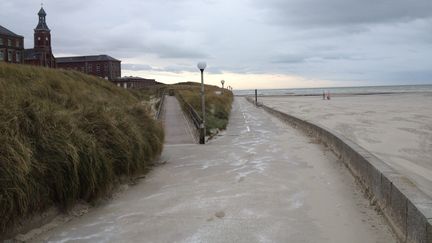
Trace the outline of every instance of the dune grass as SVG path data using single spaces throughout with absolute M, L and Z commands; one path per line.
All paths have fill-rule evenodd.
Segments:
M 211 85 L 205 85 L 206 118 L 206 129 L 207 135 L 213 135 L 216 129 L 222 130 L 226 129 L 229 120 L 229 116 L 231 111 L 233 99 L 233 93 L 226 89 L 223 90 L 219 87 Z M 200 93 L 200 83 L 187 82 L 169 86 L 169 88 L 174 89 L 182 96 L 184 100 L 190 104 L 202 118 L 201 98 Z
M 164 135 L 162 127 L 150 117 L 148 107 L 142 103 L 142 96 L 117 87 L 102 79 L 77 72 L 0 63 L 0 234 L 21 218 L 44 210 L 51 206 L 57 206 L 62 209 L 67 209 L 79 200 L 91 201 L 109 194 L 121 178 L 128 177 L 146 171 L 156 157 L 161 153 Z

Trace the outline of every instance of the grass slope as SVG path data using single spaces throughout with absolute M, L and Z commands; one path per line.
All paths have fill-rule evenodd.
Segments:
M 126 90 L 116 87 L 105 80 L 76 72 L 0 63 L 0 234 L 18 219 L 43 210 L 54 205 L 66 209 L 78 200 L 91 201 L 108 194 L 122 177 L 129 176 L 145 171 L 153 160 L 161 153 L 164 135 L 162 127 L 148 115 L 148 109 L 137 94 L 133 94 Z
M 212 135 L 212 132 L 216 129 L 225 130 L 228 123 L 233 101 L 233 93 L 225 88 L 222 94 L 217 93 L 222 91 L 222 89 L 216 86 L 209 85 L 205 85 L 206 118 L 206 129 L 207 135 Z M 196 110 L 198 114 L 202 117 L 201 99 L 200 92 L 201 84 L 190 82 L 182 83 L 170 86 L 170 88 L 177 90 L 184 99 L 187 102 Z

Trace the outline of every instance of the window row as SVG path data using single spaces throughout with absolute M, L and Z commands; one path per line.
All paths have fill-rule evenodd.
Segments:
M 22 52 L 18 51 L 14 51 L 10 50 L 7 51 L 7 56 L 5 50 L 0 50 L 0 61 L 4 61 L 20 63 L 22 62 Z
M 6 39 L 6 42 L 5 39 L 4 38 L 0 38 L 0 45 L 5 45 L 5 43 L 7 43 L 7 46 L 11 47 L 15 47 L 19 48 L 22 47 L 20 40 L 16 39 L 14 40 L 10 39 Z
M 100 73 L 102 70 L 102 68 L 100 64 L 96 64 L 95 67 L 95 71 L 96 73 Z M 87 68 L 88 72 L 93 72 L 93 66 L 92 64 L 88 64 Z M 103 65 L 103 69 L 106 73 L 108 70 L 108 65 L 106 64 Z

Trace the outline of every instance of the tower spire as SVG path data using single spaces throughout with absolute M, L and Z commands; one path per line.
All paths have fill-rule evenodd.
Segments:
M 38 11 L 39 20 L 38 24 L 35 30 L 39 30 L 50 31 L 46 23 L 46 15 L 47 15 L 43 7 L 43 3 L 41 3 L 41 8 L 39 12 Z

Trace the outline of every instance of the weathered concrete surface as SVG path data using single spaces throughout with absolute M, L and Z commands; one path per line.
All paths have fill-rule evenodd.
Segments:
M 269 113 L 317 138 L 322 143 L 329 147 L 347 166 L 355 176 L 367 193 L 382 211 L 398 237 L 403 242 L 432 242 L 430 231 L 431 226 L 430 221 L 432 214 L 432 199 L 418 188 L 408 179 L 397 172 L 381 160 L 376 157 L 363 148 L 337 132 L 330 129 L 282 112 L 262 104 L 260 106 Z M 253 103 L 252 99 L 248 98 L 250 102 Z
M 241 99 L 235 102 L 229 127 L 225 134 L 206 145 L 167 145 L 162 156 L 168 163 L 154 169 L 141 183 L 128 189 L 108 204 L 91 210 L 88 214 L 63 225 L 39 237 L 35 241 L 72 242 L 263 242 L 389 242 L 395 241 L 384 222 L 369 205 L 351 176 L 344 166 L 338 162 L 334 155 L 311 139 Z
M 196 142 L 191 129 L 182 111 L 179 103 L 174 96 L 166 96 L 165 105 L 163 113 L 163 118 L 165 129 L 165 144 L 192 144 Z
M 321 124 L 345 136 L 366 149 L 379 158 L 399 173 L 406 176 L 432 198 L 432 93 L 407 93 L 375 95 L 356 95 L 336 96 L 329 101 L 325 101 L 319 97 L 265 97 L 258 99 L 268 106 L 283 112 L 317 124 Z

